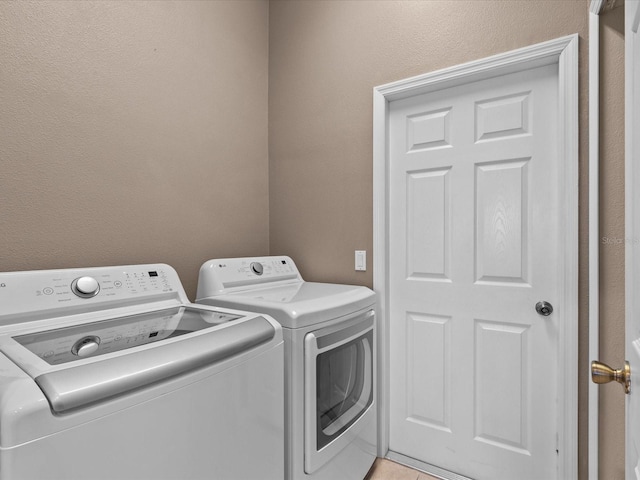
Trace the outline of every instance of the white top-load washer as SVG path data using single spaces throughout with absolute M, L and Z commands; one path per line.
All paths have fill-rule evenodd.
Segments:
M 190 304 L 175 271 L 166 264 L 0 273 L 0 480 L 217 479 L 221 480 L 282 479 L 284 475 L 283 360 L 283 340 L 280 325 L 266 315 Z
M 201 267 L 196 302 L 222 307 L 243 309 L 270 315 L 282 325 L 285 342 L 286 438 L 286 480 L 362 480 L 376 457 L 376 429 L 375 294 L 370 289 L 360 286 L 305 282 L 291 258 L 284 256 L 209 260 Z

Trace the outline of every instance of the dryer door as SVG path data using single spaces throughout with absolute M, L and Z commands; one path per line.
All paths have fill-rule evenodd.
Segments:
M 332 326 L 307 334 L 305 338 L 305 473 L 311 474 L 343 449 L 345 445 L 354 440 L 364 425 L 374 413 L 372 407 L 374 400 L 374 311 L 370 310 Z

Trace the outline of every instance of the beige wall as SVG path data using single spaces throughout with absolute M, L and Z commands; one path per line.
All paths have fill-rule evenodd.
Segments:
M 176 267 L 191 298 L 195 296 L 198 268 L 208 257 L 268 254 L 268 168 L 267 145 L 268 41 L 268 2 L 262 1 L 165 2 L 0 2 L 0 271 L 151 262 L 166 262 Z
M 580 33 L 580 189 L 580 365 L 580 397 L 581 479 L 586 474 L 587 322 L 587 0 L 523 1 L 271 1 L 196 2 L 0 2 L 0 271 L 165 261 L 176 267 L 192 299 L 199 265 L 211 257 L 285 253 L 294 257 L 307 279 L 372 285 L 372 90 L 374 86 L 568 34 Z M 602 184 L 602 237 L 623 238 L 621 79 L 621 8 L 603 16 Z M 623 248 L 602 242 L 602 359 L 618 366 L 622 361 Z M 602 390 L 602 431 L 601 478 L 620 479 L 623 471 L 615 464 L 624 445 L 620 422 L 624 402 L 613 385 Z M 353 272 L 353 250 L 367 249 L 370 267 L 366 273 Z
M 600 302 L 600 360 L 618 368 L 624 364 L 624 311 L 625 291 L 624 280 L 625 260 L 624 201 L 625 197 L 624 180 L 624 8 L 620 7 L 600 16 L 600 61 L 600 126 L 601 130 L 600 161 L 600 287 L 601 291 Z M 600 479 L 624 480 L 624 404 L 625 400 L 622 389 L 618 384 L 600 387 Z
M 329 1 L 297 2 L 274 0 L 270 1 L 269 141 L 270 157 L 270 249 L 273 254 L 288 253 L 296 260 L 308 280 L 372 284 L 371 262 L 366 273 L 353 271 L 353 250 L 366 249 L 372 262 L 372 90 L 375 86 L 573 33 L 580 34 L 580 305 L 579 398 L 580 478 L 586 478 L 587 468 L 588 304 L 588 127 L 587 106 L 588 70 L 588 0 L 525 1 L 481 0 L 436 1 Z M 620 253 L 612 252 L 616 263 L 603 266 L 603 302 L 610 309 L 603 318 L 605 351 L 621 341 L 619 322 L 624 310 L 619 291 Z M 603 200 L 603 217 L 609 219 L 602 229 L 619 236 L 624 222 L 620 207 L 620 170 L 623 158 L 614 155 L 603 163 L 603 194 L 613 201 Z M 605 452 L 623 448 L 623 431 L 608 427 L 608 421 L 623 413 L 620 395 L 604 402 L 611 410 L 602 409 L 602 439 L 606 441 Z M 601 478 L 623 478 L 615 463 L 602 458 Z M 618 137 L 602 136 L 602 151 L 612 148 Z M 617 51 L 621 47 L 610 42 L 609 46 Z M 611 59 L 618 68 L 621 60 Z

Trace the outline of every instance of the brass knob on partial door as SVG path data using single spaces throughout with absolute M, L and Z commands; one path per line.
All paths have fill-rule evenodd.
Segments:
M 592 381 L 597 384 L 603 384 L 615 381 L 621 384 L 625 390 L 626 395 L 630 393 L 631 373 L 629 362 L 625 362 L 625 366 L 621 369 L 615 370 L 607 365 L 598 361 L 592 361 L 591 366 L 591 371 Z

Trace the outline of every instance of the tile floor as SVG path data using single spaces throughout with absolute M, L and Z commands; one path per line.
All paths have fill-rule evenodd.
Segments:
M 364 480 L 438 480 L 437 478 L 386 459 L 377 458 Z

